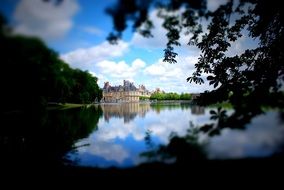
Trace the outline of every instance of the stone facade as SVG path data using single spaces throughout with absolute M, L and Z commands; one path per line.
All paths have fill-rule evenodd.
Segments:
M 193 93 L 191 94 L 192 100 L 195 100 L 202 94 L 198 93 Z
M 112 86 L 108 83 L 110 82 L 105 82 L 103 90 L 103 95 L 102 102 L 114 103 L 123 102 L 139 102 L 139 97 L 141 96 L 150 97 L 151 93 L 148 91 L 144 85 L 140 85 L 139 88 L 136 88 L 134 84 L 129 81 L 125 80 L 123 81 L 123 85 L 116 86 Z

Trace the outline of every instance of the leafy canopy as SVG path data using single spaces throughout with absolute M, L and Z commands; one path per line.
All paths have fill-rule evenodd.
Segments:
M 106 10 L 113 17 L 114 30 L 109 36 L 109 41 L 115 43 L 118 39 L 122 37 L 122 33 L 127 27 L 127 21 L 133 21 L 133 29 L 146 37 L 152 37 L 151 30 L 154 27 L 152 22 L 149 18 L 149 11 L 155 8 L 159 9 L 158 16 L 163 19 L 163 27 L 166 29 L 168 42 L 164 50 L 164 62 L 172 63 L 176 63 L 177 54 L 174 50 L 175 47 L 180 45 L 179 41 L 182 30 L 186 32 L 189 37 L 188 45 L 196 45 L 201 51 L 198 61 L 195 65 L 196 69 L 192 76 L 187 77 L 187 81 L 199 84 L 205 83 L 202 74 L 210 75 L 207 78 L 210 85 L 214 86 L 214 90 L 205 92 L 199 99 L 199 103 L 205 105 L 226 102 L 231 103 L 235 111 L 226 121 L 225 126 L 235 127 L 239 127 L 250 121 L 251 118 L 263 112 L 263 107 L 282 108 L 284 104 L 283 91 L 284 70 L 283 57 L 284 44 L 283 40 L 284 36 L 284 23 L 283 8 L 278 1 L 252 0 L 230 0 L 225 4 L 220 6 L 214 11 L 208 10 L 206 5 L 207 1 L 203 0 L 173 0 L 163 1 L 155 0 L 151 1 L 135 0 L 120 0 L 117 5 Z M 229 55 L 228 51 L 232 44 L 241 39 L 245 30 L 251 38 L 259 41 L 258 46 L 253 49 L 246 49 L 242 53 L 234 55 Z M 207 31 L 203 31 L 202 24 L 204 20 L 208 21 Z
M 41 105 L 46 105 L 47 102 L 52 102 L 63 103 L 67 102 L 78 103 L 91 103 L 95 101 L 95 99 L 100 100 L 102 96 L 102 92 L 97 83 L 98 79 L 86 71 L 82 71 L 78 69 L 71 69 L 68 64 L 62 61 L 57 54 L 57 53 L 50 49 L 39 39 L 12 35 L 6 25 L 4 18 L 0 16 L 0 45 L 2 66 L 0 78 L 2 91 L 3 108 L 4 112 L 9 112 L 23 110 L 29 108 L 34 109 Z

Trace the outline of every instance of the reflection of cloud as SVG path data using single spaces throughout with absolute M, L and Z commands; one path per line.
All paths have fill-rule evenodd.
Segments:
M 88 146 L 83 146 L 78 149 L 79 153 L 79 157 L 85 153 L 86 153 L 103 158 L 108 161 L 116 161 L 119 166 L 123 165 L 127 159 L 133 164 L 138 164 L 144 161 L 139 155 L 142 152 L 146 151 L 145 143 L 144 141 L 145 133 L 148 129 L 154 132 L 152 134 L 156 144 L 161 144 L 168 143 L 168 137 L 173 131 L 180 135 L 185 135 L 189 125 L 189 121 L 192 120 L 195 124 L 201 116 L 191 115 L 190 109 L 180 109 L 176 108 L 162 109 L 159 115 L 155 110 L 149 109 L 151 106 L 143 106 L 136 107 L 132 111 L 146 116 L 144 117 L 136 117 L 127 123 L 124 122 L 124 114 L 128 115 L 131 109 L 127 109 L 121 112 L 121 117 L 110 117 L 108 122 L 103 118 L 100 119 L 98 125 L 98 130 L 93 133 L 87 138 L 77 143 L 77 147 L 84 144 L 91 144 Z M 119 109 L 126 109 L 120 107 L 123 105 L 115 105 L 111 107 L 104 107 L 104 112 L 118 112 Z M 92 163 L 88 162 L 87 165 L 95 165 L 102 166 L 105 164 L 100 165 L 100 163 Z M 204 121 L 208 121 L 205 118 Z M 125 147 L 131 147 L 130 149 Z
M 86 152 L 92 155 L 103 157 L 106 160 L 111 161 L 115 161 L 119 163 L 122 163 L 125 159 L 129 157 L 129 153 L 125 150 L 123 146 L 109 142 L 101 141 L 97 141 L 88 146 L 84 146 L 78 149 L 79 152 L 82 153 Z M 80 145 L 82 143 L 81 141 Z
M 77 143 L 77 147 L 83 144 L 90 144 L 90 146 L 81 147 L 78 149 L 79 155 L 90 154 L 105 159 L 109 165 L 123 166 L 142 163 L 143 159 L 139 157 L 139 153 L 146 151 L 146 146 L 144 140 L 146 130 L 152 130 L 151 136 L 155 144 L 167 144 L 169 141 L 169 135 L 174 132 L 181 136 L 185 135 L 190 125 L 190 121 L 195 126 L 201 126 L 210 121 L 209 109 L 205 109 L 204 115 L 193 115 L 190 109 L 181 109 L 181 107 L 169 106 L 164 106 L 168 109 L 160 109 L 160 113 L 157 113 L 155 109 L 148 109 L 145 118 L 137 117 L 125 124 L 123 117 L 110 117 L 108 122 L 102 117 L 98 124 L 98 130 L 91 134 L 88 138 Z M 278 124 L 276 113 L 269 113 L 264 116 L 260 116 L 254 119 L 246 130 L 234 130 L 224 129 L 221 135 L 213 138 L 209 139 L 208 150 L 208 156 L 211 158 L 239 158 L 253 156 L 259 157 L 262 156 L 267 156 L 275 152 L 279 146 L 284 143 L 284 127 Z M 101 166 L 100 163 L 93 163 L 93 165 Z M 199 140 L 207 140 L 203 134 L 204 138 Z M 228 111 L 229 114 L 233 111 Z
M 107 141 L 117 139 L 125 139 L 129 136 L 131 136 L 137 141 L 142 141 L 144 137 L 145 133 L 145 129 L 144 129 L 141 127 L 132 122 L 130 123 L 124 123 L 123 120 L 113 118 L 109 123 L 102 121 L 99 122 L 100 129 L 94 134 L 96 139 L 100 141 Z
M 257 156 L 255 157 L 264 156 L 268 156 L 277 151 L 280 145 L 284 143 L 284 127 L 279 125 L 277 119 L 277 114 L 271 112 L 263 116 L 259 116 L 255 118 L 247 129 L 243 130 L 232 130 L 226 129 L 222 131 L 222 135 L 212 138 L 209 145 L 209 156 L 212 158 L 235 158 L 250 157 Z
M 144 139 L 146 129 L 153 131 L 153 135 L 157 138 L 163 143 L 168 143 L 168 138 L 171 132 L 175 132 L 180 135 L 185 135 L 187 130 L 189 126 L 189 121 L 192 121 L 194 125 L 200 126 L 208 122 L 209 118 L 209 113 L 208 109 L 203 115 L 194 115 L 187 109 L 181 110 L 179 106 L 175 106 L 169 105 L 164 107 L 169 109 L 161 109 L 159 113 L 156 109 L 152 110 L 143 108 L 144 111 L 149 112 L 147 115 L 147 121 L 140 117 L 125 123 L 125 117 L 130 117 L 128 112 L 119 111 L 119 109 L 122 109 L 121 105 L 116 105 L 104 107 L 103 111 L 108 113 L 108 114 L 112 113 L 114 117 L 107 118 L 110 120 L 100 120 L 98 126 L 100 126 L 98 131 L 93 135 L 101 141 L 105 141 L 117 139 L 125 139 L 129 136 L 132 136 L 136 141 L 140 141 Z M 118 118 L 124 118 L 123 120 Z
M 207 111 L 207 115 L 201 116 L 202 115 L 197 116 L 190 113 L 190 110 L 187 110 L 183 111 L 179 109 L 175 110 L 165 110 L 161 112 L 158 116 L 159 119 L 156 120 L 147 127 L 149 129 L 154 132 L 152 134 L 160 139 L 161 143 L 168 143 L 169 141 L 169 137 L 172 132 L 174 132 L 181 136 L 185 135 L 190 125 L 190 121 L 192 121 L 194 125 L 201 125 L 207 122 L 208 122 L 209 117 Z

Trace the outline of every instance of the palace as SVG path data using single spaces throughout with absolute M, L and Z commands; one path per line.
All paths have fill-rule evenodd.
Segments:
M 139 88 L 136 88 L 134 84 L 127 80 L 123 80 L 123 85 L 115 86 L 111 86 L 108 81 L 104 83 L 103 91 L 103 95 L 102 102 L 106 102 L 111 103 L 111 102 L 115 103 L 120 102 L 139 102 L 141 96 L 145 97 L 149 97 L 152 95 L 151 94 L 146 88 L 144 85 L 139 85 Z

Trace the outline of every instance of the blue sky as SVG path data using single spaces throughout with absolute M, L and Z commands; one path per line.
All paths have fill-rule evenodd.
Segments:
M 190 47 L 186 45 L 188 36 L 182 36 L 180 41 L 182 46 L 177 49 L 179 55 L 177 64 L 162 63 L 163 52 L 166 42 L 165 31 L 161 26 L 162 21 L 156 16 L 156 10 L 152 10 L 150 17 L 153 21 L 155 25 L 153 32 L 155 38 L 147 39 L 132 31 L 131 26 L 123 33 L 123 38 L 118 45 L 110 45 L 106 40 L 107 35 L 112 31 L 112 18 L 105 13 L 105 8 L 114 4 L 117 0 L 65 0 L 60 4 L 56 6 L 53 0 L 46 2 L 42 0 L 1 0 L 0 5 L 0 11 L 4 14 L 15 33 L 31 36 L 35 36 L 41 38 L 48 46 L 56 51 L 64 61 L 74 68 L 78 68 L 88 71 L 99 78 L 99 86 L 103 87 L 103 82 L 108 81 L 113 85 L 121 84 L 124 79 L 132 80 L 136 86 L 143 83 L 149 90 L 153 90 L 158 87 L 168 92 L 186 92 L 193 93 L 213 89 L 206 84 L 200 85 L 186 82 L 186 78 L 191 75 L 194 70 L 194 65 L 197 61 L 199 50 L 194 47 Z M 245 36 L 244 38 L 232 45 L 231 52 L 234 54 L 242 52 L 245 46 L 249 45 L 253 47 L 254 42 L 248 42 Z M 209 0 L 208 5 L 210 9 L 214 10 L 220 3 L 224 3 L 227 0 Z

